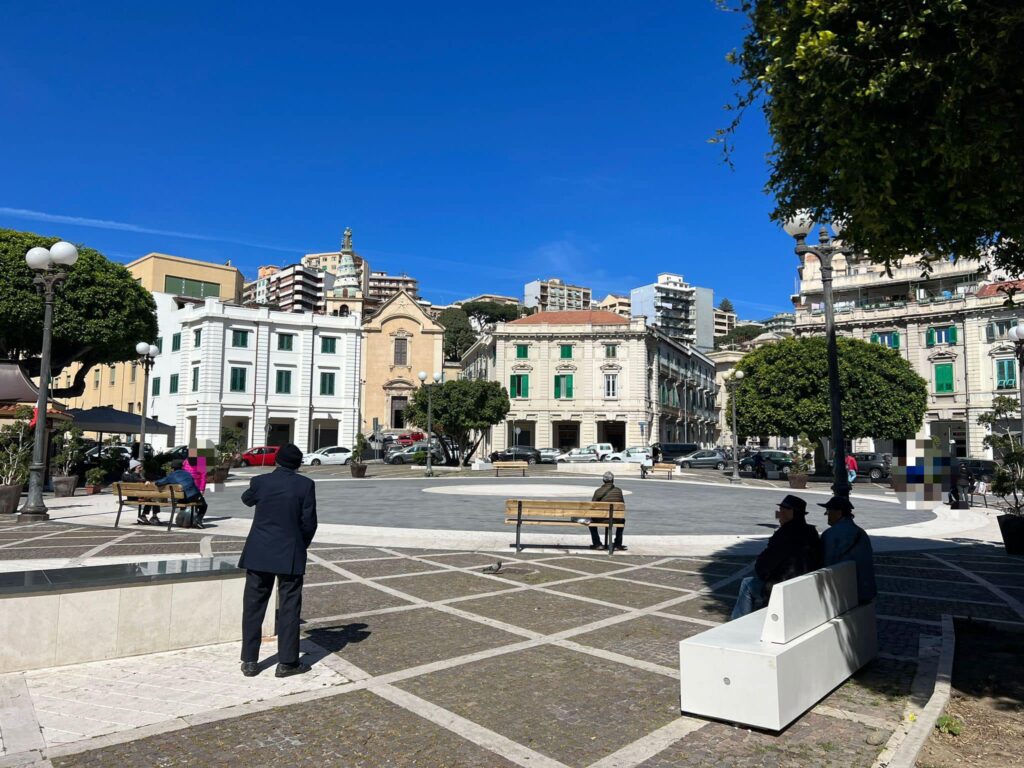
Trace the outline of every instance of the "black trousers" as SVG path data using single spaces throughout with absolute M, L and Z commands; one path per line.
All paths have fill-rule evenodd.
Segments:
M 600 528 L 596 526 L 589 526 L 592 542 L 595 545 L 603 545 L 601 537 L 601 530 L 607 530 L 606 526 Z M 617 546 L 621 546 L 622 544 L 624 531 L 624 526 L 615 528 L 614 545 Z
M 248 570 L 243 596 L 242 643 L 241 662 L 258 662 L 262 633 L 262 626 L 275 579 L 278 585 L 278 601 L 276 626 L 278 641 L 278 662 L 284 664 L 296 664 L 299 659 L 299 638 L 303 575 L 284 575 Z

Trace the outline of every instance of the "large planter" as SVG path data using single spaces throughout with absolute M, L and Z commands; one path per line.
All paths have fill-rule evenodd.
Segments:
M 102 485 L 88 485 L 88 484 L 84 486 L 85 495 L 94 495 L 100 493 L 102 489 Z
M 1024 555 L 1024 515 L 1008 514 L 1003 514 L 997 518 L 1006 551 L 1008 555 Z
M 68 497 L 73 496 L 79 479 L 75 476 L 52 476 L 52 480 L 54 491 L 54 497 Z
M 361 463 L 353 463 L 355 462 L 349 464 L 352 477 L 355 478 L 363 478 L 365 477 L 368 465 Z
M 22 485 L 0 485 L 0 515 L 7 514 L 13 514 L 17 512 L 20 500 Z
M 229 468 L 224 466 L 216 467 L 212 472 L 210 480 L 214 483 L 225 483 L 227 480 Z
M 808 474 L 800 474 L 791 472 L 788 476 L 789 487 L 793 489 L 805 489 L 808 481 Z

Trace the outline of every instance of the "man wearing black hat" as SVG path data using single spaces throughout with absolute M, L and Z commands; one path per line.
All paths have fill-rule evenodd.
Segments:
M 767 604 L 772 588 L 776 584 L 810 572 L 821 567 L 819 538 L 816 529 L 806 522 L 806 502 L 801 498 L 788 494 L 779 504 L 775 516 L 781 526 L 771 537 L 766 548 L 758 557 L 755 563 L 756 576 L 743 579 L 731 619 L 735 619 L 759 609 Z
M 284 677 L 309 671 L 309 666 L 299 662 L 299 628 L 303 579 L 306 563 L 306 553 L 317 528 L 315 489 L 312 479 L 296 473 L 302 461 L 302 451 L 292 443 L 281 447 L 277 454 L 275 471 L 252 478 L 249 488 L 242 495 L 243 504 L 257 508 L 238 565 L 247 570 L 243 601 L 243 634 L 241 668 L 243 675 L 250 677 L 257 674 L 262 625 L 270 596 L 276 578 L 279 594 L 279 610 L 277 624 L 278 646 L 278 662 L 275 677 Z
M 826 567 L 845 561 L 854 561 L 856 565 L 859 603 L 863 604 L 872 601 L 877 593 L 873 561 L 873 552 L 870 540 L 866 532 L 853 522 L 853 506 L 849 499 L 837 496 L 818 506 L 825 507 L 829 527 L 821 536 L 823 562 Z

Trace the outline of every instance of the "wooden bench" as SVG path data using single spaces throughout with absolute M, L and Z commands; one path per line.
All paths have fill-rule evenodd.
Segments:
M 525 477 L 527 469 L 529 465 L 527 461 L 521 461 L 514 460 L 510 461 L 496 461 L 492 463 L 495 470 L 495 476 L 497 477 L 502 470 L 511 470 L 516 471 L 521 470 L 523 478 Z
M 774 585 L 767 607 L 679 642 L 681 712 L 780 732 L 878 654 L 874 604 L 858 605 L 856 566 L 851 560 Z
M 169 484 L 162 487 L 138 482 L 117 482 L 112 484 L 118 495 L 118 509 L 115 521 L 115 528 L 119 527 L 119 521 L 125 506 L 156 506 L 162 509 L 166 507 L 170 508 L 170 516 L 167 525 L 167 530 L 171 531 L 177 511 L 184 509 L 194 509 L 199 506 L 197 501 L 185 501 L 183 487 L 178 484 Z
M 644 478 L 645 477 L 656 471 L 661 471 L 666 472 L 667 479 L 671 480 L 673 472 L 678 469 L 677 465 L 669 462 L 654 463 L 651 467 L 647 467 L 643 474 Z
M 541 544 L 522 544 L 522 525 L 603 526 L 606 530 L 606 545 L 610 556 L 614 551 L 613 529 L 623 527 L 625 523 L 625 504 L 621 502 L 605 502 L 522 499 L 508 499 L 505 505 L 505 523 L 516 525 L 516 542 L 510 545 L 519 551 L 527 547 L 546 547 L 551 545 Z M 582 548 L 589 545 L 557 545 L 561 548 L 568 547 Z

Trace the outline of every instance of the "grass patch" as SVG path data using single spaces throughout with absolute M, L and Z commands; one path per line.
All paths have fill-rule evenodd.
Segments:
M 943 714 L 936 720 L 936 729 L 942 733 L 954 736 L 959 736 L 963 731 L 964 725 L 960 720 L 952 716 Z

